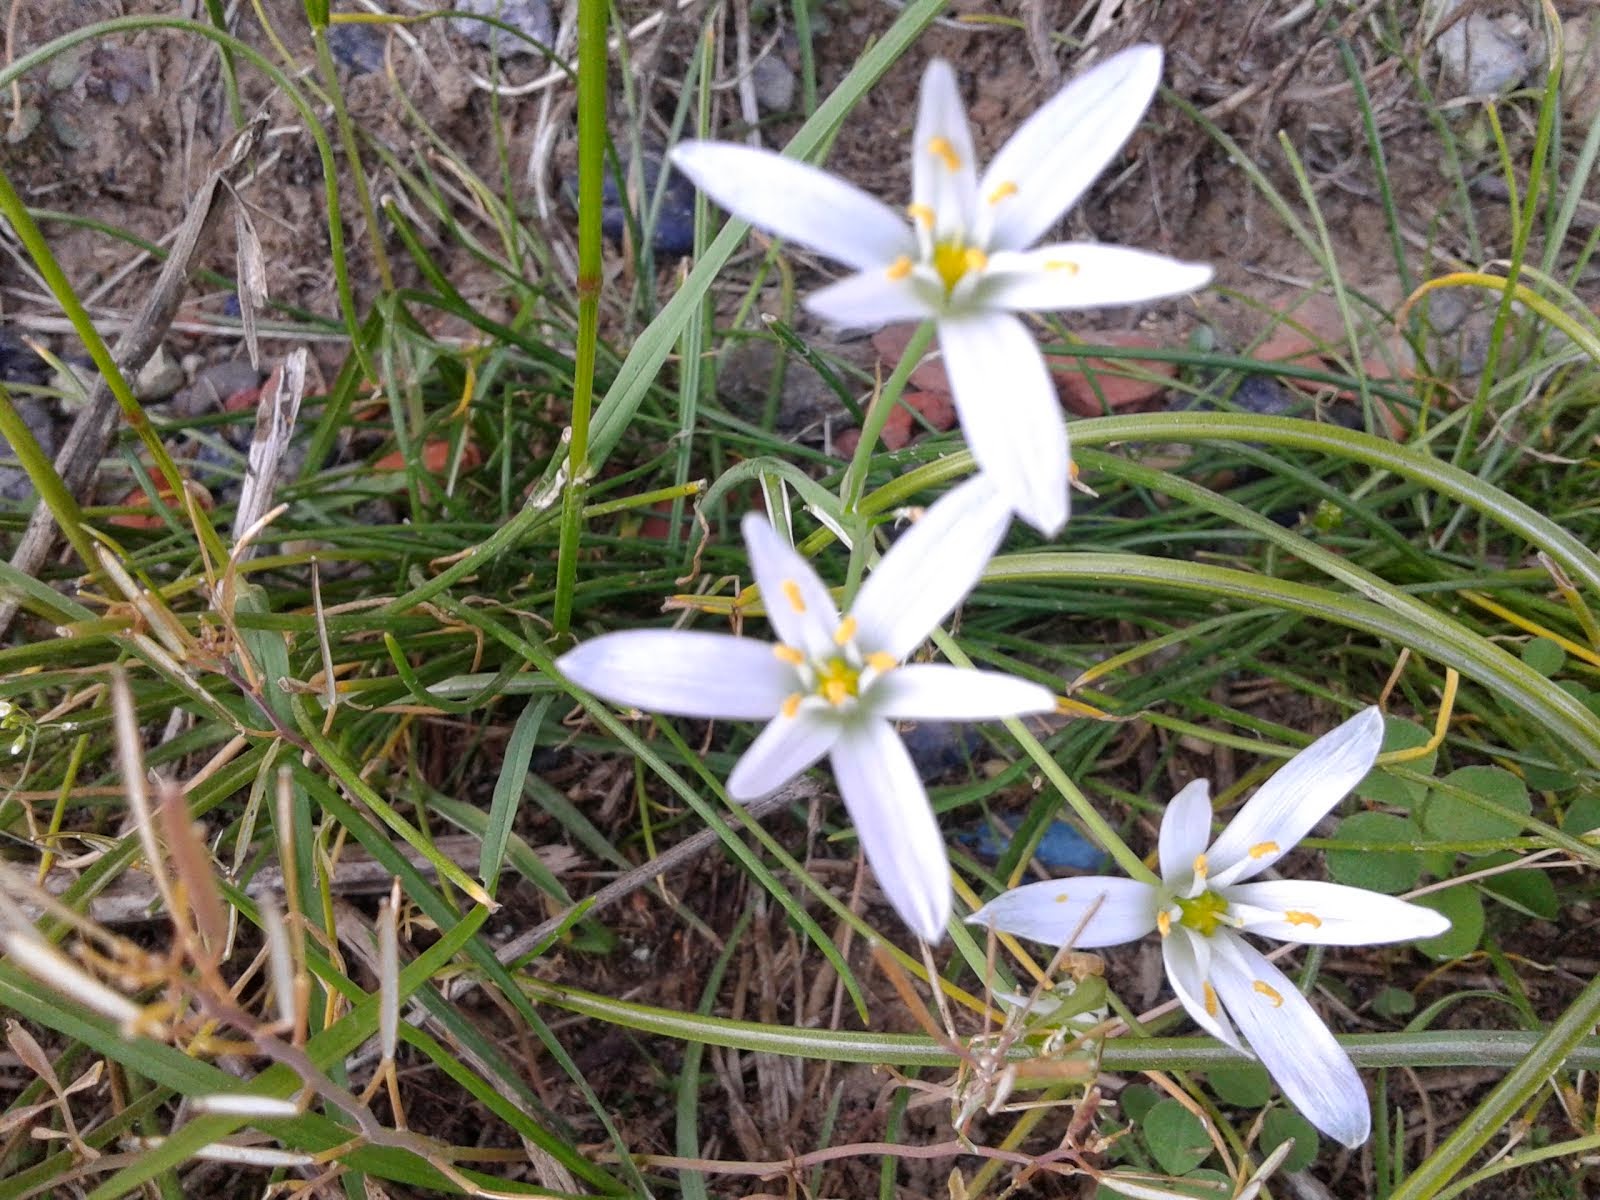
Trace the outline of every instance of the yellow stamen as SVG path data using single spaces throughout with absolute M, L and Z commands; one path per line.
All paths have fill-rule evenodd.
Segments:
M 988 266 L 988 256 L 982 251 L 974 247 L 966 249 L 965 256 L 965 263 L 967 271 L 982 272 Z
M 894 669 L 898 664 L 894 656 L 887 651 L 876 651 L 866 657 L 867 665 L 880 675 Z
M 1193 873 L 1196 879 L 1202 880 L 1206 878 L 1208 874 L 1208 861 L 1206 855 L 1202 853 L 1194 858 L 1193 869 Z
M 1217 1017 L 1219 1008 L 1217 997 L 1212 985 L 1208 982 L 1203 982 L 1204 1008 L 1208 1016 Z
M 959 171 L 963 165 L 951 142 L 942 136 L 936 136 L 929 140 L 927 148 L 928 152 L 939 159 L 947 169 L 952 172 Z
M 918 203 L 913 203 L 907 207 L 906 211 L 909 216 L 920 225 L 930 228 L 936 223 L 936 215 L 930 206 Z
M 797 582 L 790 580 L 784 580 L 781 586 L 787 601 L 797 614 L 803 614 L 806 610 L 806 606 L 802 592 Z
M 912 260 L 907 256 L 899 256 L 886 270 L 887 277 L 892 281 L 897 281 L 905 278 L 911 273 L 913 266 Z
M 822 683 L 821 689 L 826 699 L 836 707 L 842 705 L 851 695 L 848 683 L 842 679 L 836 678 L 830 678 Z
M 1047 260 L 1044 265 L 1044 270 L 1062 272 L 1074 277 L 1081 271 L 1079 264 L 1071 260 L 1058 259 L 1056 260 Z
M 1061 892 L 1054 897 L 1055 903 L 1066 903 L 1069 899 L 1069 895 L 1065 892 Z
M 1164 910 L 1157 913 L 1156 919 L 1158 930 L 1162 938 L 1166 938 L 1170 935 L 1171 927 L 1171 917 L 1169 912 Z
M 793 693 L 786 697 L 783 702 L 780 710 L 783 717 L 791 719 L 797 715 L 804 696 L 800 693 Z
M 853 615 L 846 615 L 835 630 L 833 637 L 835 644 L 842 647 L 854 639 L 858 628 L 858 621 Z
M 1253 990 L 1267 998 L 1275 1008 L 1283 1006 L 1283 997 L 1276 989 L 1263 981 L 1257 980 L 1252 983 Z
M 776 658 L 789 665 L 797 667 L 804 665 L 805 659 L 803 652 L 793 647 L 781 643 L 773 645 L 773 652 Z
M 987 196 L 987 202 L 991 205 L 996 205 L 1008 198 L 1017 194 L 1019 190 L 1018 185 L 1012 181 L 1003 181 Z
M 1313 914 L 1308 912 L 1290 910 L 1285 913 L 1285 921 L 1294 926 L 1308 925 L 1314 928 L 1320 928 L 1322 924 L 1321 920 Z
M 1280 847 L 1276 842 L 1266 841 L 1250 847 L 1248 853 L 1250 858 L 1259 859 L 1280 852 Z

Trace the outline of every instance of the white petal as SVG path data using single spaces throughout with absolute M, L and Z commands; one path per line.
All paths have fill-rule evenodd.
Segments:
M 1003 892 L 967 918 L 968 923 L 1019 936 L 1057 948 L 1070 942 L 1076 948 L 1089 949 L 1135 941 L 1156 928 L 1156 894 L 1149 884 L 1121 877 L 1086 876 L 1028 884 Z
M 1376 707 L 1369 707 L 1306 747 L 1287 762 L 1248 801 L 1219 836 L 1209 854 L 1213 888 L 1255 876 L 1281 858 L 1369 772 L 1380 749 L 1384 734 L 1384 720 Z
M 1214 940 L 1212 981 L 1225 1008 L 1285 1096 L 1322 1132 L 1352 1148 L 1365 1142 L 1370 1133 L 1370 1105 L 1359 1076 L 1348 1056 L 1295 984 L 1244 940 L 1226 932 Z
M 1141 303 L 1190 292 L 1209 284 L 1213 273 L 1209 265 L 1189 263 L 1158 254 L 1118 246 L 1089 243 L 1063 243 L 1022 252 L 997 253 L 990 257 L 980 293 L 985 304 L 1016 311 L 1064 311 Z
M 939 664 L 911 664 L 892 671 L 874 683 L 865 699 L 874 714 L 893 720 L 983 720 L 1055 711 L 1055 698 L 1047 688 L 1026 680 L 996 672 L 980 671 Z
M 844 731 L 834 746 L 831 759 L 839 789 L 880 886 L 901 918 L 923 940 L 934 944 L 943 937 L 950 914 L 952 886 L 946 848 L 919 777 L 898 734 L 885 721 L 870 719 Z
M 939 238 L 964 237 L 971 231 L 977 182 L 975 155 L 970 129 L 953 70 L 947 62 L 936 59 L 929 63 L 923 77 L 912 150 L 914 204 L 927 207 L 935 216 L 934 235 Z
M 839 738 L 839 725 L 832 715 L 812 706 L 804 706 L 792 717 L 776 716 L 755 740 L 736 764 L 728 779 L 726 787 L 729 797 L 736 802 L 745 803 L 769 794 L 817 762 Z
M 1174 925 L 1170 934 L 1162 940 L 1163 960 L 1169 983 L 1183 1007 L 1201 1028 L 1225 1044 L 1236 1049 L 1243 1049 L 1242 1044 L 1216 998 L 1215 993 L 1208 997 L 1206 992 L 1212 967 L 1212 943 L 1183 927 Z
M 740 527 L 748 548 L 750 563 L 768 619 L 783 642 L 815 658 L 832 653 L 834 645 L 833 638 L 841 619 L 830 594 L 805 558 L 784 542 L 763 515 L 752 513 L 746 515 Z
M 964 317 L 943 319 L 938 322 L 939 339 L 961 426 L 974 458 L 1022 518 L 1049 538 L 1057 533 L 1068 518 L 1068 448 L 1066 427 L 1057 396 L 1034 338 L 1017 318 L 996 312 L 979 312 Z
M 672 164 L 725 209 L 754 225 L 861 270 L 886 267 L 897 258 L 915 253 L 916 239 L 905 221 L 893 209 L 836 176 L 770 151 L 727 143 L 692 141 L 679 144 L 670 154 Z
M 989 479 L 980 474 L 958 486 L 924 511 L 921 517 L 902 533 L 863 582 L 850 612 L 857 622 L 857 643 L 867 652 L 886 651 L 898 661 L 914 650 L 975 586 L 1010 522 L 1010 508 Z
M 824 320 L 845 327 L 873 327 L 899 321 L 920 321 L 936 315 L 936 308 L 920 295 L 911 275 L 893 280 L 882 268 L 857 273 L 808 295 L 804 302 L 807 309 Z
M 978 220 L 992 222 L 986 244 L 989 250 L 1019 249 L 1031 244 L 1073 204 L 1114 157 L 1137 126 L 1160 81 L 1162 55 L 1158 46 L 1145 45 L 1128 48 L 1069 83 L 1020 127 L 992 161 L 978 188 L 984 211 Z
M 1439 936 L 1451 928 L 1449 918 L 1429 908 L 1360 888 L 1325 882 L 1296 880 L 1273 880 L 1229 886 L 1223 891 L 1235 915 L 1244 918 L 1243 931 L 1280 940 L 1329 945 L 1375 945 Z
M 714 633 L 671 630 L 636 630 L 606 634 L 582 643 L 559 658 L 556 665 L 566 677 L 593 694 L 615 704 L 692 717 L 739 719 L 766 719 L 775 715 L 798 683 L 794 669 L 776 659 L 772 643 Z
M 1161 821 L 1158 850 L 1160 874 L 1167 885 L 1183 893 L 1191 880 L 1195 858 L 1204 852 L 1210 839 L 1212 811 L 1208 780 L 1196 779 L 1184 787 L 1168 804 Z

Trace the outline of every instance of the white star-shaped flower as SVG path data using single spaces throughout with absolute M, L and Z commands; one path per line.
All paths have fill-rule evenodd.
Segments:
M 932 943 L 942 938 L 951 907 L 951 880 L 945 846 L 913 762 L 891 721 L 976 720 L 1052 711 L 1055 696 L 1043 686 L 1007 675 L 905 661 L 976 583 L 1003 535 L 1011 513 L 986 476 L 979 476 L 952 490 L 897 540 L 863 582 L 849 614 L 841 616 L 829 592 L 808 563 L 757 514 L 746 515 L 742 528 L 764 608 L 780 641 L 776 644 L 710 632 L 645 630 L 608 633 L 577 646 L 557 662 L 570 680 L 612 703 L 692 717 L 771 720 L 737 763 L 727 782 L 728 796 L 743 803 L 768 794 L 827 755 L 867 857 L 893 907 L 919 936 Z
M 1211 268 L 1133 249 L 1092 243 L 1034 244 L 1086 190 L 1133 132 L 1160 82 L 1161 49 L 1143 44 L 1119 53 L 1066 85 L 1016 131 L 979 178 L 967 117 L 949 64 L 935 60 L 924 75 L 913 143 L 913 198 L 906 217 L 844 180 L 769 151 L 725 143 L 687 142 L 672 151 L 671 162 L 724 208 L 753 224 L 850 266 L 858 272 L 808 297 L 809 309 L 838 324 L 868 327 L 899 321 L 933 319 L 964 435 L 980 467 L 994 476 L 1016 513 L 1049 536 L 1068 518 L 1068 449 L 1064 419 L 1043 358 L 1016 312 L 1072 310 L 1142 302 L 1189 292 L 1209 282 Z
M 1355 887 L 1299 880 L 1249 881 L 1276 863 L 1368 773 L 1381 747 L 1385 723 L 1376 707 L 1366 709 L 1295 755 L 1246 803 L 1208 849 L 1212 812 L 1207 781 L 1197 780 L 1183 789 L 1166 808 L 1159 835 L 1160 886 L 1118 877 L 1086 877 L 1029 884 L 1002 894 L 968 918 L 970 922 L 1056 946 L 1092 948 L 1130 942 L 1159 929 L 1167 976 L 1181 1004 L 1201 1027 L 1228 1045 L 1243 1051 L 1240 1034 L 1289 1098 L 1316 1127 L 1349 1147 L 1361 1145 L 1370 1134 L 1370 1107 L 1351 1060 L 1296 986 L 1241 934 L 1327 945 L 1370 945 L 1437 936 L 1450 928 L 1448 918 L 1428 908 Z

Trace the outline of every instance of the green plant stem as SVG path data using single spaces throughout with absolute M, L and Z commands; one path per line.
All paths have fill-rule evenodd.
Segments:
M 8 444 L 58 525 L 88 570 L 92 572 L 98 570 L 94 541 L 84 527 L 81 510 L 75 498 L 63 483 L 52 462 L 16 410 L 9 392 L 0 384 L 0 435 Z
M 577 90 L 579 214 L 578 227 L 577 321 L 573 401 L 552 621 L 554 634 L 563 636 L 570 626 L 576 578 L 577 556 L 583 527 L 582 514 L 589 474 L 590 428 L 598 338 L 598 313 L 601 284 L 601 212 L 606 132 L 608 6 L 605 0 L 578 0 L 578 67 Z
M 326 26 L 313 26 L 312 37 L 318 65 L 334 113 L 335 121 L 359 204 L 367 229 L 370 246 L 382 290 L 387 293 L 394 290 L 393 274 L 384 245 L 377 211 L 372 202 L 365 169 L 361 159 L 361 148 L 345 102 L 337 71 L 328 42 Z
M 872 456 L 889 415 L 899 401 L 909 377 L 931 344 L 935 331 L 934 322 L 924 321 L 913 333 L 895 368 L 868 408 L 858 443 L 843 479 L 840 492 L 843 511 L 847 514 L 853 513 L 860 502 Z
M 1570 1059 L 1575 1048 L 1595 1041 L 1591 1035 L 1600 1019 L 1600 976 L 1592 980 L 1566 1012 L 1540 1036 L 1537 1042 L 1492 1091 L 1394 1192 L 1390 1200 L 1426 1200 L 1437 1195 L 1486 1143 L 1505 1128 L 1517 1112 Z
M 748 1051 L 838 1062 L 885 1064 L 902 1067 L 954 1067 L 961 1057 L 947 1044 L 924 1035 L 794 1027 L 681 1012 L 618 999 L 530 977 L 518 980 L 528 998 L 643 1033 Z M 1343 1035 L 1337 1039 L 1358 1067 L 1521 1066 L 1542 1038 L 1536 1030 L 1457 1031 Z M 1206 1070 L 1253 1061 L 1240 1052 L 1206 1037 L 1156 1038 L 1119 1037 L 1105 1041 L 1098 1049 L 1100 1065 L 1111 1072 Z M 1600 1068 L 1600 1037 L 1579 1036 L 1566 1043 L 1559 1061 L 1572 1069 Z M 1040 1057 L 1038 1046 L 1019 1039 L 1006 1052 L 1008 1061 L 1025 1062 Z

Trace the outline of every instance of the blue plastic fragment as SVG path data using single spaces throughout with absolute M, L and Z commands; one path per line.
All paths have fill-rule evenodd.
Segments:
M 1045 832 L 1033 857 L 1048 870 L 1100 870 L 1106 862 L 1106 855 L 1069 823 L 1058 820 L 1052 822 Z M 1009 848 L 1012 839 L 985 822 L 974 829 L 955 834 L 956 840 L 987 861 L 998 860 Z

